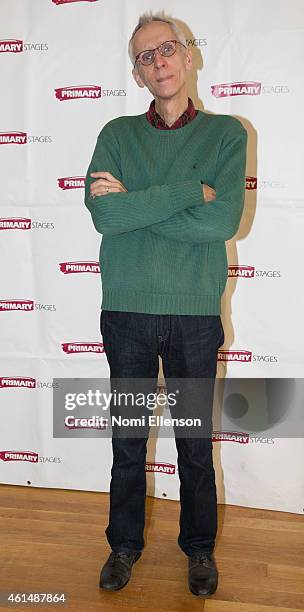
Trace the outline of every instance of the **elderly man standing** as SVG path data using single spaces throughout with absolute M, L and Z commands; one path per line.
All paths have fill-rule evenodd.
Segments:
M 109 122 L 100 132 L 86 178 L 85 203 L 91 214 L 94 226 L 103 236 L 100 254 L 103 293 L 101 319 L 101 331 L 112 378 L 137 378 L 158 380 L 158 355 L 162 357 L 164 377 L 215 378 L 218 348 L 223 344 L 224 337 L 220 314 L 220 304 L 227 278 L 227 263 L 225 243 L 238 229 L 244 202 L 247 132 L 238 120 L 230 116 L 209 114 L 196 110 L 187 92 L 186 75 L 192 68 L 192 57 L 183 34 L 171 20 L 159 14 L 141 16 L 129 42 L 129 54 L 133 64 L 133 77 L 140 88 L 147 87 L 154 98 L 147 112 L 141 115 L 120 117 Z M 217 502 L 211 436 L 192 439 L 186 437 L 176 438 L 180 484 L 180 531 L 177 544 L 188 557 L 189 587 L 193 594 L 206 597 L 214 593 L 218 582 L 218 573 L 213 554 L 217 529 Z M 146 437 L 122 438 L 112 437 L 113 463 L 111 475 L 109 524 L 105 532 L 112 551 L 101 572 L 100 587 L 117 591 L 126 585 L 130 577 L 133 563 L 139 558 L 144 547 Z M 207 402 L 203 408 L 207 421 L 212 416 L 212 402 Z

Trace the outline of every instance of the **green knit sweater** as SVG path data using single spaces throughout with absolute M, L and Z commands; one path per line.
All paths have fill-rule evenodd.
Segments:
M 237 119 L 226 115 L 212 115 L 199 111 L 195 119 L 181 128 L 170 130 L 161 130 L 151 126 L 145 115 L 120 117 L 109 122 L 100 132 L 87 174 L 85 186 L 85 203 L 90 212 L 96 230 L 103 235 L 100 250 L 100 265 L 102 280 L 102 309 L 157 314 L 215 315 L 220 313 L 220 301 L 227 279 L 227 262 L 225 242 L 235 234 L 238 228 L 244 204 L 247 131 Z M 95 179 L 89 173 L 107 170 L 123 183 L 128 192 L 107 194 L 93 199 L 90 195 L 90 185 Z M 202 191 L 202 182 L 216 189 L 216 200 L 204 202 Z

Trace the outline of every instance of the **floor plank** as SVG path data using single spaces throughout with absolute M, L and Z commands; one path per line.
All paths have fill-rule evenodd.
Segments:
M 287 612 L 304 610 L 304 521 L 301 515 L 222 505 L 218 507 L 219 525 L 215 556 L 220 575 L 218 590 L 211 599 L 197 598 L 189 592 L 187 581 L 187 559 L 177 545 L 179 510 L 179 502 L 147 498 L 145 539 L 146 546 L 142 556 L 133 568 L 132 579 L 124 589 L 115 593 L 104 592 L 98 588 L 100 570 L 110 551 L 104 532 L 107 523 L 109 502 L 108 494 L 103 493 L 0 485 L 0 591 L 33 592 L 65 592 L 70 603 L 62 608 L 72 612 L 82 610 L 86 612 L 142 612 L 188 611 L 221 612 Z M 0 606 L 0 610 L 11 610 L 11 606 Z M 30 610 L 28 606 L 17 606 L 21 610 Z M 59 609 L 54 606 L 43 606 L 47 609 Z

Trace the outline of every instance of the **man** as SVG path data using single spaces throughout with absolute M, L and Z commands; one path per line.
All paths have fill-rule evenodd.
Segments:
M 208 114 L 196 110 L 187 94 L 186 75 L 192 68 L 192 57 L 184 36 L 175 24 L 161 15 L 142 16 L 131 37 L 129 51 L 133 66 L 133 77 L 140 88 L 147 87 L 154 98 L 147 113 L 113 119 L 101 130 L 87 174 L 85 202 L 97 231 L 103 235 L 100 254 L 103 291 L 101 331 L 112 378 L 143 378 L 157 384 L 159 354 L 162 360 L 166 383 L 172 377 L 204 378 L 214 380 L 216 374 L 217 352 L 224 340 L 220 314 L 220 302 L 227 278 L 226 241 L 237 232 L 243 208 L 245 184 L 245 168 L 247 133 L 239 121 L 229 116 Z M 181 503 L 179 545 L 189 559 L 189 588 L 194 595 L 209 597 L 217 589 L 218 575 L 213 553 L 217 528 L 217 504 L 211 435 L 198 438 L 176 437 Z M 112 436 L 113 462 L 111 475 L 109 524 L 105 532 L 112 551 L 101 572 L 100 587 L 111 590 L 121 589 L 129 580 L 133 563 L 140 557 L 144 544 L 143 538 L 146 488 L 145 463 L 147 438 L 120 438 Z M 212 401 L 206 401 L 202 409 L 207 422 L 211 422 Z

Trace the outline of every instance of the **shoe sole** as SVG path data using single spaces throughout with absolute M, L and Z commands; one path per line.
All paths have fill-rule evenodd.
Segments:
M 120 590 L 126 586 L 130 580 L 131 576 L 131 574 L 127 581 L 120 586 L 116 587 L 109 587 L 102 585 L 104 584 L 99 583 L 99 588 L 102 589 L 109 591 L 116 591 Z M 139 554 L 135 557 L 131 567 L 132 568 L 135 562 L 140 558 L 141 554 L 142 553 L 137 553 Z

